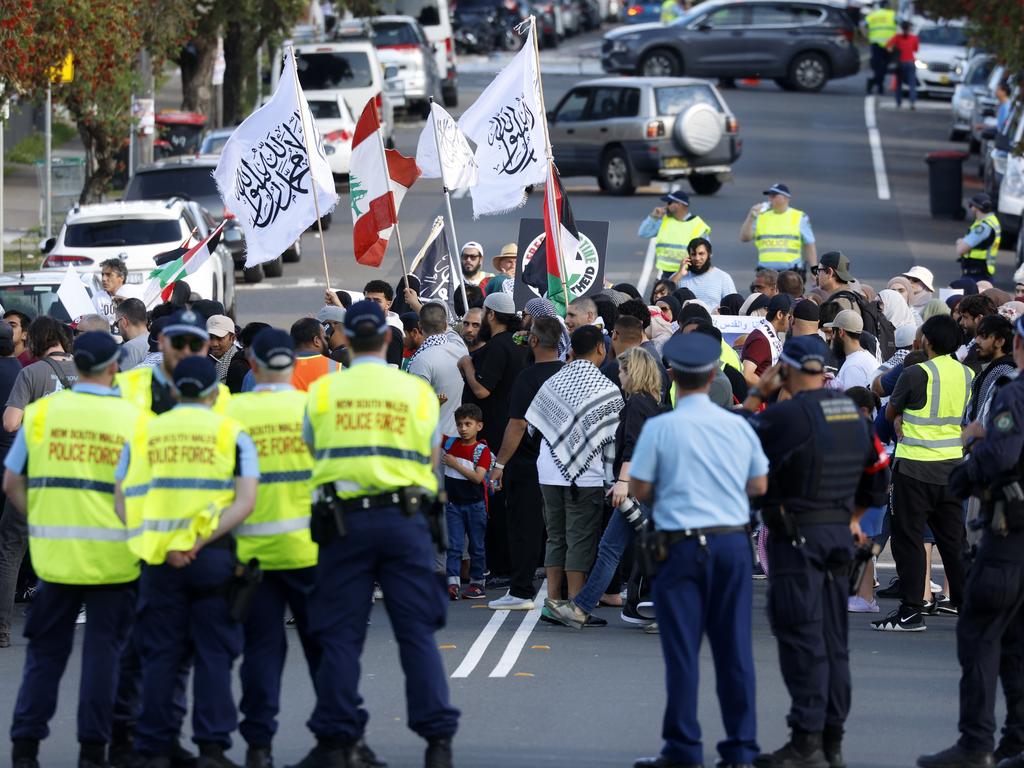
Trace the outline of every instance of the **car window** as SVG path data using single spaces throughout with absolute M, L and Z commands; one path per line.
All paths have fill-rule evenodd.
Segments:
M 698 22 L 701 25 L 708 25 L 713 28 L 734 27 L 747 25 L 749 17 L 746 6 L 731 6 L 714 10 Z
M 375 22 L 373 26 L 374 37 L 373 42 L 376 47 L 405 46 L 418 46 L 421 42 L 418 37 L 415 29 L 411 24 L 398 22 Z
M 437 0 L 374 0 L 373 5 L 378 12 L 374 15 L 404 15 L 412 17 L 425 27 L 430 26 L 437 26 L 442 22 Z
M 204 138 L 200 151 L 201 154 L 220 154 L 230 135 L 215 135 Z
M 918 32 L 919 43 L 943 46 L 957 46 L 962 47 L 966 45 L 966 36 L 963 28 L 956 26 L 944 26 L 925 27 Z
M 992 71 L 993 61 L 989 59 L 984 59 L 974 64 L 967 74 L 967 85 L 984 85 L 987 81 Z
M 338 101 L 334 100 L 309 100 L 309 105 L 312 116 L 315 120 L 326 119 L 337 119 L 341 117 L 340 107 Z
M 608 87 L 598 87 L 594 89 L 588 119 L 595 120 L 613 119 L 620 116 L 619 112 L 621 89 Z
M 682 112 L 696 104 L 708 104 L 718 111 L 722 111 L 720 105 L 710 85 L 689 85 L 687 86 L 676 86 L 660 87 L 655 89 L 656 106 L 658 115 L 674 115 Z
M 172 168 L 137 173 L 130 182 L 124 196 L 125 200 L 148 200 L 163 199 L 178 196 L 194 199 L 220 196 L 212 175 L 212 167 L 176 167 Z
M 368 87 L 373 85 L 373 75 L 369 58 L 366 53 L 358 51 L 332 52 L 302 53 L 297 54 L 297 65 L 300 83 L 304 90 L 325 90 Z
M 634 117 L 639 115 L 640 99 L 641 93 L 640 89 L 634 88 L 622 89 L 622 99 L 619 113 L 621 117 Z
M 41 285 L 0 286 L 0 306 L 4 307 L 6 311 L 20 311 L 32 317 L 43 315 L 48 315 L 64 322 L 70 322 L 71 319 L 56 293 L 59 284 Z M 92 288 L 86 284 L 86 291 L 92 296 Z
M 795 8 L 783 5 L 755 5 L 752 9 L 752 26 L 795 26 L 798 22 L 798 17 Z
M 120 219 L 119 220 L 89 221 L 67 224 L 64 240 L 65 246 L 70 248 L 148 245 L 181 241 L 181 228 L 177 219 Z
M 558 108 L 556 115 L 556 122 L 565 122 L 578 121 L 582 119 L 590 94 L 590 88 L 585 89 L 576 89 L 569 94 Z

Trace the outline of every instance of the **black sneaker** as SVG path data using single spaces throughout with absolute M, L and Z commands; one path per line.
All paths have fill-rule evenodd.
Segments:
M 245 768 L 274 768 L 271 750 L 269 747 L 249 747 L 246 753 L 245 764 Z
M 876 592 L 876 597 L 881 598 L 897 598 L 901 597 L 899 581 L 899 577 L 892 577 L 889 582 L 888 586 L 886 588 L 880 589 Z
M 589 615 L 586 620 L 583 626 L 586 627 L 603 627 L 608 625 L 608 621 L 602 618 L 593 615 Z
M 641 626 L 645 626 L 652 623 L 653 619 L 640 613 L 636 606 L 628 602 L 623 605 L 620 614 L 621 619 L 628 623 Z
M 1018 754 L 1004 758 L 997 763 L 997 768 L 1024 768 L 1024 753 L 1018 753 Z M 997 753 L 998 755 L 998 749 L 996 754 L 994 752 L 994 760 Z
M 950 616 L 957 617 L 959 614 L 958 606 L 954 605 L 948 596 L 939 593 L 934 596 L 934 607 L 932 611 L 932 615 L 943 616 Z
M 424 764 L 425 768 L 452 768 L 452 742 L 451 738 L 445 737 L 436 737 L 429 740 L 425 753 Z
M 991 768 L 994 764 L 992 754 L 988 752 L 976 752 L 963 750 L 958 744 L 937 753 L 918 757 L 917 764 L 920 768 Z
M 920 609 L 912 609 L 904 611 L 902 607 L 884 618 L 871 622 L 872 629 L 883 631 L 917 632 L 926 631 L 926 626 Z

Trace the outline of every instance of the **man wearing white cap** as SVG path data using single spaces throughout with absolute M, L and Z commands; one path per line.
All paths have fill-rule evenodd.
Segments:
M 860 340 L 864 325 L 862 317 L 857 311 L 846 309 L 839 312 L 832 322 L 824 324 L 824 329 L 831 329 L 833 334 L 832 344 L 834 352 L 843 351 L 844 361 L 835 378 L 831 383 L 831 388 L 843 391 L 857 386 L 870 387 L 874 374 L 878 367 L 878 362 L 874 356 L 862 348 Z
M 245 375 L 249 371 L 249 367 L 243 355 L 238 355 L 239 348 L 235 343 L 235 322 L 225 315 L 213 315 L 207 321 L 207 330 L 210 336 L 210 356 L 216 365 L 218 380 L 226 385 L 233 394 L 241 392 Z
M 806 269 L 816 267 L 818 262 L 814 235 L 806 213 L 790 206 L 791 194 L 789 187 L 783 183 L 776 183 L 762 193 L 768 197 L 768 202 L 757 204 L 751 208 L 741 228 L 740 237 L 741 242 L 754 241 L 758 254 L 758 267 L 769 268 L 779 271 L 790 269 L 801 271 L 806 281 Z
M 915 266 L 901 274 L 911 282 L 912 292 L 908 300 L 911 307 L 919 311 L 923 309 L 934 296 L 934 275 L 929 269 L 919 266 Z
M 482 269 L 484 251 L 480 243 L 471 241 L 464 244 L 460 257 L 463 276 L 467 284 L 479 286 L 485 280 L 494 275 Z

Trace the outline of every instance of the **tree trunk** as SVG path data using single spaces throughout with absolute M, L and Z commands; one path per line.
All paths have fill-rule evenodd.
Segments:
M 237 21 L 231 21 L 226 26 L 224 42 L 225 71 L 223 89 L 223 122 L 226 126 L 235 124 L 241 121 L 247 111 L 245 101 L 245 84 L 255 65 L 255 50 L 252 46 L 252 36 L 246 32 L 242 23 Z
M 117 153 L 120 147 L 120 139 L 108 131 L 105 126 L 79 121 L 78 130 L 86 150 L 86 179 L 80 198 L 82 204 L 100 202 L 110 186 L 115 174 L 117 162 Z
M 217 54 L 217 38 L 215 34 L 203 37 L 195 37 L 183 52 L 181 57 L 182 89 L 182 110 L 198 112 L 208 117 L 213 116 L 213 92 L 211 83 L 213 70 Z

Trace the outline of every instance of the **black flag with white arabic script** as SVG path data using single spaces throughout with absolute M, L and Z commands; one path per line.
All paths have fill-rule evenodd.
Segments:
M 430 244 L 423 257 L 413 271 L 420 284 L 419 297 L 422 304 L 432 301 L 443 303 L 449 308 L 449 315 L 453 314 L 454 281 L 450 251 L 445 233 L 443 228 Z

